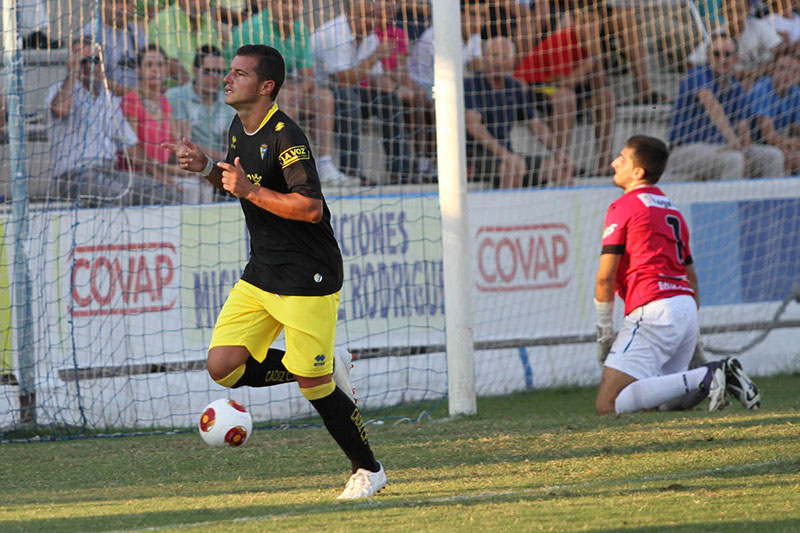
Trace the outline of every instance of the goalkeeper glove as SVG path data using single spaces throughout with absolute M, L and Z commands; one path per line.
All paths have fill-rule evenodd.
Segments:
M 603 365 L 609 353 L 614 341 L 613 322 L 612 323 L 613 309 L 613 301 L 602 302 L 595 300 L 597 316 L 597 321 L 596 325 L 598 358 L 599 363 Z

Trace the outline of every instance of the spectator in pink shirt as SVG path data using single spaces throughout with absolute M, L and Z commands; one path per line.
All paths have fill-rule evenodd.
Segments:
M 122 102 L 122 110 L 126 118 L 138 136 L 140 143 L 131 153 L 130 161 L 122 161 L 123 166 L 130 165 L 135 171 L 142 172 L 154 180 L 172 185 L 165 190 L 174 192 L 166 201 L 174 201 L 179 198 L 182 187 L 177 182 L 174 168 L 168 165 L 173 156 L 171 151 L 161 147 L 161 143 L 173 143 L 180 139 L 179 127 L 172 119 L 172 109 L 165 96 L 163 84 L 166 74 L 167 59 L 162 50 L 154 43 L 140 49 L 137 59 L 139 82 L 138 87 L 124 96 Z M 192 179 L 199 182 L 198 178 L 185 176 Z

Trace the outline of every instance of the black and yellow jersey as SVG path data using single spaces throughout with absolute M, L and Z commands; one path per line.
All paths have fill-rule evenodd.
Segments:
M 265 210 L 244 199 L 240 199 L 250 237 L 250 258 L 241 278 L 265 291 L 282 295 L 313 296 L 328 295 L 341 289 L 343 278 L 342 256 L 331 225 L 331 214 L 323 196 L 315 162 L 306 136 L 295 122 L 274 104 L 255 133 L 246 134 L 238 115 L 233 119 L 229 132 L 229 148 L 226 161 L 232 165 L 237 156 L 251 183 L 283 193 L 298 193 L 308 197 L 323 199 L 323 216 L 318 224 L 286 219 Z

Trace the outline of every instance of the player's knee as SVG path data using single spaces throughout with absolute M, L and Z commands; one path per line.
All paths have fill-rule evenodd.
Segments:
M 615 407 L 615 403 L 614 399 L 598 395 L 596 402 L 596 411 L 598 415 L 613 414 L 616 412 Z
M 223 349 L 225 347 L 216 347 L 209 350 L 207 361 L 207 370 L 212 380 L 226 387 L 231 387 L 239 378 L 233 374 L 240 370 L 239 374 L 243 373 L 243 368 L 249 355 L 245 352 L 244 354 Z

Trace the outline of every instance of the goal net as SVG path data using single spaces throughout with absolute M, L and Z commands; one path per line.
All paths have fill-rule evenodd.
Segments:
M 181 173 L 163 143 L 189 138 L 215 159 L 223 159 L 232 142 L 227 130 L 236 111 L 225 103 L 224 80 L 239 45 L 268 43 L 286 57 L 287 79 L 276 101 L 308 134 L 346 269 L 335 342 L 355 354 L 352 379 L 359 405 L 370 418 L 418 418 L 447 395 L 443 253 L 436 162 L 456 155 L 437 151 L 435 61 L 442 53 L 433 30 L 433 9 L 428 1 L 152 0 L 19 0 L 3 3 L 0 158 L 0 439 L 183 429 L 194 425 L 203 405 L 228 395 L 247 405 L 257 424 L 278 425 L 308 419 L 314 412 L 293 384 L 257 389 L 224 389 L 209 379 L 204 362 L 216 316 L 247 261 L 250 243 L 239 203 L 191 174 Z M 798 164 L 769 140 L 796 136 L 800 113 L 775 62 L 796 69 L 797 43 L 782 1 L 754 11 L 677 0 L 540 2 L 462 1 L 460 8 L 469 223 L 474 286 L 461 288 L 474 300 L 476 394 L 491 395 L 535 388 L 595 384 L 601 371 L 594 357 L 593 285 L 605 209 L 620 193 L 611 186 L 611 163 L 630 135 L 647 133 L 676 146 L 690 141 L 675 122 L 692 69 L 728 52 L 719 31 L 736 32 L 741 94 L 729 110 L 758 109 L 744 121 L 761 150 L 741 150 L 740 160 L 713 162 L 706 152 L 686 154 L 668 169 L 663 188 L 681 208 L 690 224 L 703 301 L 701 323 L 708 346 L 726 354 L 742 348 L 744 364 L 763 374 L 798 370 L 800 358 L 791 341 L 800 319 L 796 298 L 800 260 L 800 199 L 792 185 Z M 767 40 L 748 49 L 742 20 Z

